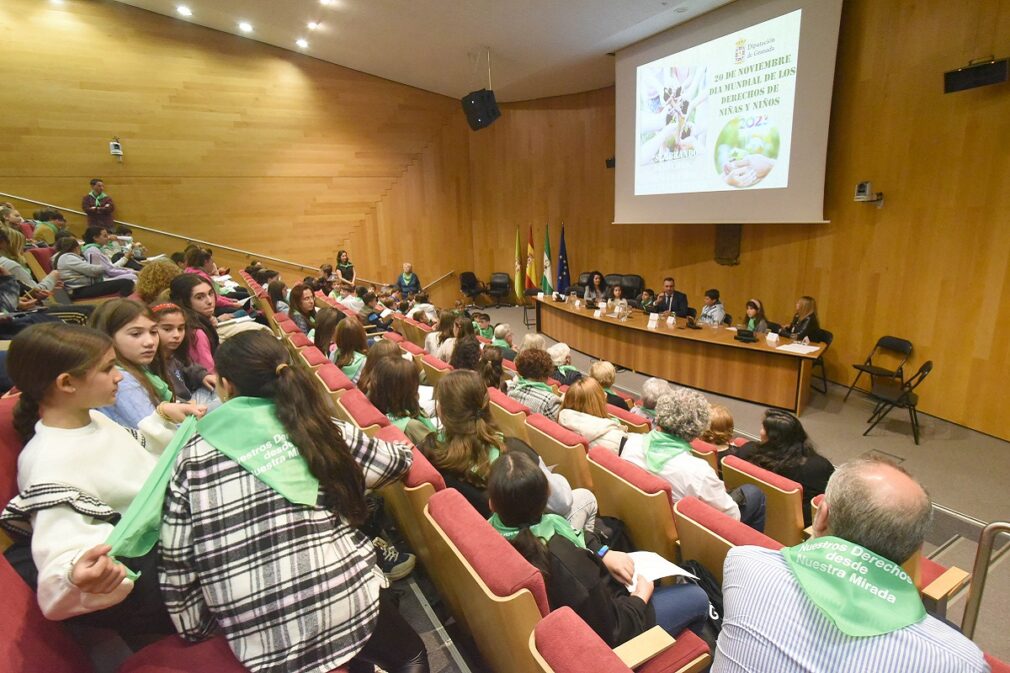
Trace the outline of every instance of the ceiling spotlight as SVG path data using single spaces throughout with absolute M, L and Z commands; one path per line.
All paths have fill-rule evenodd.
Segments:
M 307 25 L 308 30 L 313 30 L 313 31 L 318 29 L 322 26 L 321 25 L 320 23 L 314 21 L 310 21 Z
M 178 14 L 184 17 L 188 17 L 192 16 L 192 10 L 187 6 L 183 5 L 179 5 L 176 9 Z
M 238 24 L 238 28 L 244 33 L 250 33 L 253 31 L 253 27 L 250 23 L 242 21 Z
M 320 4 L 324 6 L 331 6 L 335 4 L 335 0 L 320 0 Z
M 296 40 L 296 44 L 299 48 L 304 49 L 308 49 L 309 45 L 308 41 L 303 38 L 299 38 Z

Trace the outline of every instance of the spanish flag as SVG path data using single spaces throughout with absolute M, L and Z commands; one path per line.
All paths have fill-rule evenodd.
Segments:
M 532 227 L 530 224 L 527 251 L 527 256 L 525 276 L 525 289 L 535 289 L 539 286 L 536 281 L 535 252 L 533 242 Z

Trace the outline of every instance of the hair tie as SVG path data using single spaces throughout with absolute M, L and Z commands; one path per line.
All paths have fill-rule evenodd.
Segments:
M 283 370 L 290 366 L 286 363 L 279 363 L 275 369 L 275 373 L 278 377 L 279 376 Z
M 179 306 L 173 303 L 163 303 L 152 306 L 150 309 L 153 313 L 157 313 L 166 310 L 173 309 L 178 310 L 182 310 Z

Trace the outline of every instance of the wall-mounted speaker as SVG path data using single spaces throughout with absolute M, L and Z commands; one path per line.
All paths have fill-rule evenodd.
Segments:
M 496 101 L 494 91 L 487 89 L 482 89 L 470 93 L 461 99 L 461 103 L 471 129 L 475 131 L 485 128 L 502 115 Z
M 1008 78 L 1008 59 L 1004 58 L 975 64 L 944 73 L 944 93 L 950 93 L 978 87 L 1006 82 Z

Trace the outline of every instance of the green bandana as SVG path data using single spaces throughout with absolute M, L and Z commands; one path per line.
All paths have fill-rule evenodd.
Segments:
M 90 191 L 89 194 L 91 196 L 95 199 L 95 205 L 98 206 L 103 198 L 110 198 L 104 191 L 100 194 L 96 195 L 93 191 Z
M 349 379 L 356 380 L 366 360 L 366 356 L 358 352 L 355 352 L 352 357 L 351 362 L 341 368 L 342 371 Z
M 573 373 L 577 373 L 578 371 L 576 367 L 569 365 L 559 365 L 557 368 L 563 376 L 568 376 Z
M 402 273 L 401 276 L 401 280 L 403 284 L 408 285 L 412 283 L 414 277 L 413 273 Z
M 317 503 L 319 486 L 318 480 L 311 472 L 305 460 L 288 438 L 287 432 L 277 417 L 275 404 L 267 399 L 252 397 L 238 397 L 230 400 L 200 420 L 197 427 L 202 437 L 218 450 L 239 464 L 290 502 L 313 507 Z
M 528 527 L 531 532 L 546 543 L 556 534 L 560 535 L 568 540 L 577 547 L 585 549 L 586 545 L 582 531 L 576 531 L 565 518 L 555 514 L 543 514 L 543 516 L 539 522 Z M 488 520 L 492 527 L 508 540 L 513 540 L 525 527 L 510 527 L 502 523 L 498 514 L 494 513 Z
M 406 416 L 402 417 L 396 417 L 388 413 L 387 417 L 393 425 L 402 431 L 405 431 L 406 427 L 410 420 L 416 420 L 423 424 L 429 431 L 436 431 L 435 427 L 429 419 L 423 415 L 415 417 Z
M 488 339 L 494 339 L 494 327 L 489 325 L 488 327 L 483 329 L 479 327 L 478 323 L 474 322 L 474 327 L 477 334 L 482 337 Z
M 148 380 L 154 388 L 161 400 L 167 402 L 172 400 L 173 394 L 169 386 L 162 378 L 144 368 L 143 372 Z
M 491 345 L 494 346 L 505 349 L 511 349 L 511 347 L 506 340 L 497 338 L 493 338 Z
M 782 550 L 782 554 L 804 593 L 838 629 L 849 636 L 862 637 L 876 636 L 892 632 L 921 621 L 926 615 L 918 590 L 900 565 L 840 538 L 828 536 L 809 540 L 796 546 Z
M 177 455 L 181 449 L 196 432 L 196 418 L 191 416 L 182 423 L 171 443 L 167 446 L 138 493 L 123 516 L 115 526 L 105 542 L 112 547 L 109 555 L 127 558 L 138 558 L 148 553 L 159 541 L 165 493 L 174 468 Z M 127 569 L 127 576 L 135 581 L 140 574 Z
M 656 430 L 652 430 L 643 437 L 642 442 L 645 457 L 646 465 L 651 472 L 660 473 L 668 461 L 682 454 L 691 450 L 690 444 L 684 440 L 676 436 Z
M 747 329 L 753 332 L 756 328 L 756 318 L 748 318 L 747 325 Z
M 655 409 L 650 409 L 643 407 L 638 407 L 638 413 L 641 415 L 653 420 L 655 419 L 656 413 Z
M 525 389 L 537 389 L 555 395 L 553 388 L 545 382 L 532 381 L 518 376 L 513 387 L 513 391 Z
M 100 250 L 100 246 L 95 243 L 87 243 L 81 247 L 81 252 L 83 253 L 91 249 L 96 249 Z
M 51 230 L 54 235 L 59 232 L 59 228 L 54 224 L 48 221 L 37 221 L 37 227 L 43 226 Z

